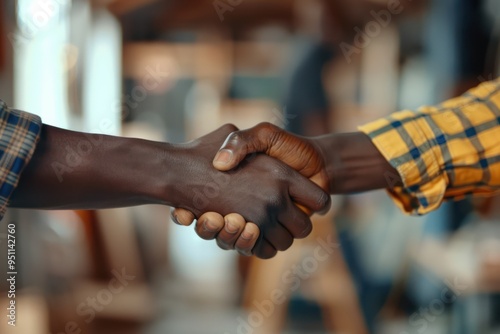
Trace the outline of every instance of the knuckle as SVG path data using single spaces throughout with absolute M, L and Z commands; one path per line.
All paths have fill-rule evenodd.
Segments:
M 256 205 L 252 212 L 248 215 L 248 219 L 256 226 L 257 233 L 262 233 L 263 229 L 268 225 L 270 220 L 274 219 L 275 215 L 274 209 L 278 205 L 276 193 L 268 191 L 262 190 L 261 191 L 258 199 L 255 203 Z
M 171 221 L 177 225 L 181 225 L 181 224 L 178 219 L 176 214 L 173 212 L 172 211 L 170 215 Z
M 196 229 L 196 233 L 201 239 L 206 240 L 212 240 L 214 238 L 214 234 L 212 233 L 210 233 L 204 230 L 204 229 L 200 227 Z
M 248 257 L 252 256 L 252 253 L 246 250 L 237 249 L 237 252 L 242 256 Z
M 310 221 L 306 221 L 304 227 L 298 234 L 296 238 L 301 239 L 305 238 L 311 234 L 313 227 L 311 222 Z
M 212 240 L 214 239 L 214 235 L 212 234 L 208 234 L 201 232 L 202 233 L 197 233 L 200 238 L 204 240 L 208 240 L 206 241 Z
M 283 240 L 281 244 L 276 247 L 278 251 L 285 251 L 290 248 L 293 244 L 293 238 L 286 239 L 288 240 Z
M 224 131 L 229 132 L 233 132 L 238 130 L 238 129 L 235 125 L 231 123 L 228 123 L 224 125 L 223 124 L 222 128 Z
M 258 256 L 262 259 L 270 259 L 276 256 L 277 252 L 278 251 L 275 250 L 271 251 L 265 252 L 259 255 L 261 256 Z
M 281 193 L 275 192 L 270 192 L 266 197 L 267 203 L 265 215 L 259 222 L 260 222 L 259 226 L 261 229 L 266 226 L 274 225 L 272 217 L 275 217 L 278 212 L 283 209 L 284 197 Z
M 326 208 L 330 205 L 331 201 L 331 199 L 330 195 L 324 192 L 321 192 L 317 200 L 317 206 L 318 204 L 317 210 L 322 210 Z
M 268 122 L 260 122 L 256 127 L 256 129 L 264 131 L 271 130 L 275 127 L 272 123 Z
M 267 122 L 263 123 L 260 123 L 257 127 L 257 132 L 260 139 L 266 142 L 271 143 L 275 143 L 277 138 L 279 138 L 280 135 L 283 130 L 275 125 L 271 123 Z
M 236 213 L 230 213 L 224 217 L 224 221 L 226 224 L 229 223 L 235 225 L 240 228 L 244 227 L 244 226 L 246 222 L 244 218 L 240 215 Z
M 281 130 L 280 128 L 279 128 L 275 125 L 269 122 L 261 122 L 263 123 L 259 123 L 256 127 L 259 131 L 259 132 L 268 133 L 275 132 Z
M 269 203 L 274 207 L 280 207 L 283 201 L 283 195 L 279 192 L 273 192 L 269 197 Z
M 289 167 L 277 161 L 272 161 L 271 170 L 270 172 L 273 178 L 277 180 L 287 180 L 291 178 L 292 174 L 292 172 Z
M 216 241 L 218 247 L 224 250 L 231 250 L 232 248 L 226 241 L 221 238 L 217 238 Z
M 239 253 L 243 255 L 248 256 L 252 255 L 252 247 L 248 245 L 245 245 L 243 246 L 237 243 L 235 247 L 235 248 Z
M 171 211 L 171 217 L 174 223 L 181 225 L 187 226 L 191 224 L 193 222 L 194 218 L 193 214 L 189 211 L 183 209 L 179 209 L 177 208 L 172 210 Z
M 235 132 L 230 133 L 227 139 L 226 144 L 233 144 L 233 145 L 237 144 L 242 141 L 242 136 L 240 132 L 239 131 L 235 131 Z

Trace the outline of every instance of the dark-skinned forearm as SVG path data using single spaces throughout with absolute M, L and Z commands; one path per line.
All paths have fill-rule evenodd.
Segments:
M 392 187 L 397 184 L 401 185 L 401 180 L 398 173 L 387 161 L 381 154 L 371 141 L 369 137 L 359 131 L 355 133 L 335 134 L 320 137 L 315 140 L 319 145 L 326 161 L 326 166 L 328 177 L 330 181 L 330 193 L 335 194 L 359 192 Z
M 121 207 L 146 204 L 165 204 L 169 202 L 167 189 L 174 176 L 168 165 L 171 146 L 167 144 L 135 139 L 96 135 L 91 137 L 87 134 L 65 130 L 45 125 L 44 124 L 41 137 L 33 157 L 22 174 L 20 182 L 11 199 L 9 206 L 25 208 L 62 209 L 91 209 Z

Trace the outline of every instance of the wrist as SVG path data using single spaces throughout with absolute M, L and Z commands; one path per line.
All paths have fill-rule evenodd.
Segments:
M 158 204 L 176 207 L 185 207 L 184 205 L 186 194 L 186 189 L 185 182 L 190 169 L 189 164 L 191 160 L 188 156 L 188 150 L 181 145 L 177 145 L 165 143 L 154 143 L 150 147 L 151 152 L 149 160 L 144 161 L 151 161 L 152 171 L 142 185 L 148 200 L 154 204 Z
M 202 153 L 196 149 L 198 145 L 191 143 L 185 144 L 165 145 L 160 155 L 158 179 L 161 179 L 160 185 L 153 190 L 152 197 L 160 204 L 167 205 L 173 207 L 186 209 L 197 215 L 203 213 L 209 197 L 213 191 L 218 191 L 219 181 L 217 175 L 222 176 L 227 176 L 226 174 L 215 170 L 208 158 L 204 157 Z M 203 194 L 208 190 L 205 188 L 210 188 L 207 195 Z M 214 156 L 214 153 L 209 156 Z
M 371 141 L 369 137 L 359 131 L 355 133 L 335 134 L 315 138 L 314 141 L 320 149 L 323 155 L 325 163 L 325 167 L 328 177 L 331 194 L 340 194 L 372 190 L 377 189 L 386 188 L 390 186 L 387 180 L 389 174 L 394 181 L 394 177 L 399 178 L 399 174 L 385 159 Z
M 337 177 L 339 170 L 338 140 L 335 134 L 330 134 L 313 138 L 312 140 L 313 144 L 320 153 L 324 162 L 325 168 L 324 168 L 328 182 L 328 185 L 330 194 L 338 193 L 335 182 L 334 181 Z
M 229 134 L 238 129 L 231 125 L 226 125 L 205 136 L 184 144 L 166 144 L 162 146 L 162 151 L 158 178 L 163 180 L 161 186 L 156 189 L 153 195 L 154 198 L 159 198 L 162 204 L 189 210 L 196 215 L 209 211 L 209 204 L 217 203 L 214 199 L 220 194 L 227 185 L 230 173 L 217 171 L 213 166 L 213 159 L 222 144 Z
M 121 139 L 111 145 L 102 153 L 107 152 L 105 156 L 98 156 L 97 158 L 103 161 L 113 161 L 113 164 L 106 168 L 99 163 L 91 164 L 96 167 L 96 173 L 102 173 L 101 177 L 103 184 L 108 184 L 110 191 L 117 192 L 117 196 L 127 198 L 128 205 L 157 204 L 167 205 L 168 198 L 165 195 L 165 189 L 173 182 L 170 177 L 170 161 L 169 156 L 173 154 L 171 145 L 163 143 L 137 139 Z

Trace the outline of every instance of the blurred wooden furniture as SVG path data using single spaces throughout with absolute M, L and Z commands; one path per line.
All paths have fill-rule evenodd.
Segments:
M 77 211 L 78 215 L 82 220 L 86 233 L 86 237 L 92 256 L 92 276 L 79 282 L 74 289 L 74 300 L 87 302 L 89 297 L 96 297 L 101 306 L 94 319 L 87 324 L 82 321 L 80 326 L 86 329 L 88 333 L 139 333 L 143 325 L 151 321 L 155 314 L 153 294 L 150 283 L 146 280 L 145 264 L 143 260 L 144 248 L 140 246 L 131 209 L 115 209 L 111 210 L 87 211 Z M 83 318 L 88 318 L 88 313 L 84 316 L 80 314 Z M 51 328 L 56 332 L 56 328 Z
M 193 0 L 183 1 L 175 0 L 169 1 L 147 0 L 116 0 L 106 3 L 109 9 L 122 22 L 124 40 L 153 40 L 174 29 L 186 30 L 198 29 L 223 31 L 228 34 L 235 36 L 247 30 L 269 23 L 277 23 L 281 26 L 292 28 L 296 18 L 296 0 L 282 0 L 266 1 L 262 0 L 252 1 L 243 1 L 236 6 L 224 1 L 228 9 L 218 9 L 217 5 L 220 1 L 206 0 Z
M 350 273 L 345 263 L 332 222 L 333 216 L 330 214 L 323 217 L 315 216 L 313 221 L 314 227 L 312 234 L 306 239 L 296 241 L 292 248 L 270 260 L 251 259 L 243 300 L 244 306 L 249 314 L 260 313 L 264 315 L 262 325 L 253 329 L 255 334 L 272 334 L 281 333 L 285 328 L 288 307 L 292 295 L 299 293 L 307 299 L 317 303 L 321 307 L 325 328 L 332 333 L 352 333 L 361 334 L 367 332 L 358 302 L 357 295 Z M 262 306 L 267 301 L 271 301 L 274 310 L 270 315 L 264 314 Z M 336 244 L 336 247 L 324 247 L 331 243 Z

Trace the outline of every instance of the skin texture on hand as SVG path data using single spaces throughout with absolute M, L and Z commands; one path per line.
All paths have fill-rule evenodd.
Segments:
M 313 140 L 292 135 L 269 123 L 262 123 L 253 128 L 231 133 L 226 139 L 213 161 L 214 167 L 221 171 L 228 171 L 234 168 L 251 153 L 260 152 L 279 160 L 286 164 L 301 174 L 317 184 L 327 192 L 329 192 L 329 182 L 326 170 L 326 165 L 320 148 Z M 197 220 L 196 231 L 200 237 L 207 240 L 216 239 L 219 246 L 224 249 L 236 249 L 240 254 L 248 255 L 248 250 L 252 248 L 259 233 L 258 227 L 252 223 L 246 223 L 242 217 L 237 214 L 225 217 L 213 212 L 206 212 Z M 172 213 L 173 220 L 180 225 L 190 225 L 195 218 L 193 214 L 187 210 L 177 208 Z M 227 235 L 227 224 L 233 221 L 238 224 L 238 229 L 241 233 L 242 239 L 237 235 Z M 314 211 L 298 204 L 301 209 L 309 215 Z M 239 246 L 244 244 L 244 248 Z M 251 234 L 252 238 L 248 238 Z
M 234 168 L 249 154 L 257 152 L 263 153 L 281 161 L 289 166 L 304 176 L 311 179 L 326 191 L 329 192 L 329 183 L 328 176 L 325 169 L 326 165 L 321 149 L 313 140 L 303 137 L 293 135 L 276 126 L 269 123 L 261 123 L 255 127 L 230 134 L 213 160 L 214 167 L 222 171 L 227 171 Z
M 270 258 L 280 251 L 288 249 L 296 238 L 304 238 L 311 232 L 312 226 L 309 217 L 293 203 L 297 203 L 314 211 L 326 210 L 330 203 L 330 196 L 316 185 L 283 163 L 264 154 L 260 154 L 244 157 L 237 167 L 227 172 L 221 172 L 213 167 L 213 159 L 223 141 L 235 128 L 231 126 L 225 126 L 216 131 L 190 143 L 175 146 L 178 152 L 175 156 L 178 162 L 174 175 L 182 175 L 177 184 L 172 182 L 173 187 L 167 192 L 177 194 L 177 201 L 172 205 L 188 210 L 198 217 L 197 233 L 209 232 L 212 230 L 210 224 L 203 224 L 206 217 L 201 214 L 209 211 L 212 218 L 207 221 L 220 220 L 225 214 L 224 229 L 219 232 L 226 236 L 218 242 L 224 249 L 233 248 L 238 243 L 237 239 L 245 236 L 243 227 L 246 222 L 251 222 L 258 226 L 261 234 L 252 253 L 262 258 Z M 231 214 L 236 212 L 240 215 Z
M 150 204 L 164 204 L 165 175 L 170 166 L 164 161 L 169 159 L 169 144 L 136 139 L 84 133 L 57 128 L 44 124 L 40 138 L 32 158 L 22 173 L 20 180 L 9 202 L 10 207 L 38 209 L 90 209 L 111 208 Z
M 148 204 L 162 204 L 186 209 L 198 216 L 205 212 L 217 212 L 226 216 L 224 231 L 217 233 L 225 237 L 220 247 L 233 248 L 236 244 L 243 249 L 250 243 L 244 237 L 250 232 L 250 237 L 258 235 L 257 245 L 253 249 L 254 253 L 261 258 L 273 257 L 278 250 L 284 250 L 290 247 L 294 238 L 305 238 L 312 229 L 310 218 L 293 204 L 297 202 L 313 210 L 322 210 L 329 205 L 329 196 L 320 188 L 281 162 L 265 155 L 260 154 L 244 159 L 238 167 L 228 172 L 221 172 L 213 167 L 212 160 L 225 138 L 238 128 L 227 125 L 208 135 L 189 143 L 177 145 L 134 139 L 75 132 L 44 125 L 41 137 L 31 161 L 24 170 L 19 183 L 10 200 L 9 207 L 45 209 L 91 209 L 121 207 Z M 254 222 L 260 231 L 260 235 L 254 230 L 245 231 L 241 228 L 246 221 Z
M 268 123 L 262 123 L 253 128 L 232 133 L 226 140 L 213 161 L 215 167 L 225 171 L 230 170 L 236 166 L 249 154 L 261 152 L 280 160 L 331 193 L 349 193 L 391 187 L 401 181 L 398 174 L 383 157 L 367 136 L 361 133 L 351 133 L 308 138 L 296 136 Z M 222 242 L 226 236 L 218 235 L 218 231 L 223 229 L 227 223 L 223 217 L 208 213 L 202 216 L 203 224 L 212 226 L 209 234 L 203 229 L 196 229 L 201 238 L 210 239 L 217 238 L 218 244 Z M 193 219 L 193 214 L 184 210 L 177 209 L 173 212 L 174 220 L 183 225 L 189 225 Z M 254 228 L 250 222 L 239 229 L 243 231 Z M 388 174 L 391 178 L 391 184 L 387 184 Z

